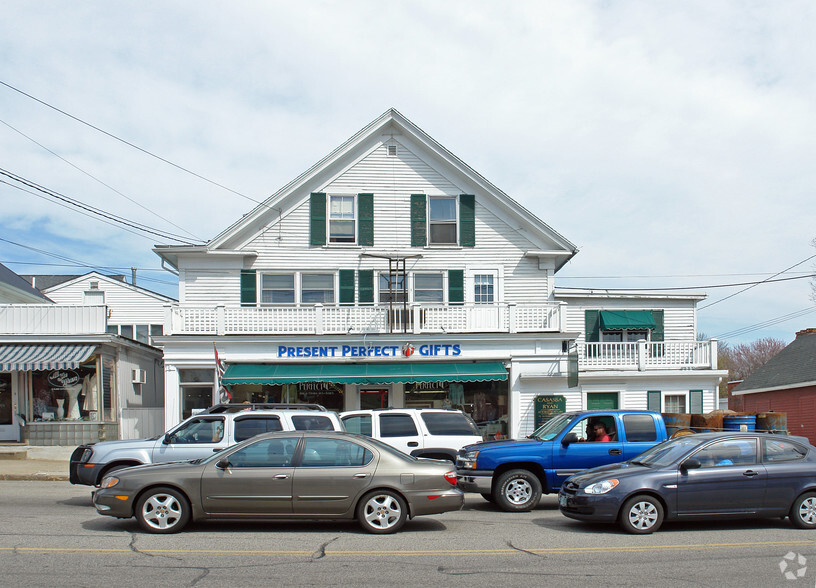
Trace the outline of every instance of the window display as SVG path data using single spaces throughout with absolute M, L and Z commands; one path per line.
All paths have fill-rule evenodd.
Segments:
M 86 420 L 98 420 L 98 408 L 97 361 L 92 361 L 74 369 L 65 369 L 38 371 L 31 371 L 32 415 L 33 421 Z

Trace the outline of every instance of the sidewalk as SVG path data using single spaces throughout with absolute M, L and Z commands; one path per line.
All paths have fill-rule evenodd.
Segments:
M 69 481 L 69 465 L 70 455 L 76 447 L 47 447 L 20 445 L 0 445 L 0 480 Z

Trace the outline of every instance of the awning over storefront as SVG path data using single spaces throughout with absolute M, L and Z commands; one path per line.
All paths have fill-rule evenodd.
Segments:
M 602 310 L 600 313 L 600 322 L 602 330 L 621 330 L 630 329 L 635 330 L 656 329 L 656 324 L 651 312 L 647 310 L 620 310 L 616 311 Z
M 455 362 L 407 363 L 340 364 L 233 364 L 228 366 L 222 379 L 222 384 L 228 386 L 238 384 L 290 384 L 302 382 L 328 382 L 340 384 L 364 384 L 373 385 L 398 383 L 500 381 L 508 379 L 507 370 L 502 362 Z
M 0 345 L 0 371 L 12 371 L 47 370 L 77 368 L 90 357 L 96 346 L 92 345 L 70 344 L 14 344 L 10 345 Z

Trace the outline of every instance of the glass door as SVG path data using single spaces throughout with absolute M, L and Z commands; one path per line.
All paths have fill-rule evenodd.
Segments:
M 14 395 L 12 385 L 11 373 L 0 373 L 0 440 L 9 441 L 19 441 L 19 426 L 15 421 L 14 415 L 15 411 Z
M 360 389 L 360 410 L 370 410 L 390 407 L 389 406 L 389 390 L 386 388 L 378 388 L 374 389 Z

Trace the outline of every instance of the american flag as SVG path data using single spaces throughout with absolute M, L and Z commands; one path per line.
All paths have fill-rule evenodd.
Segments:
M 222 384 L 222 380 L 226 367 L 224 362 L 220 360 L 216 345 L 213 342 L 215 359 L 218 392 L 219 398 L 221 402 L 227 402 L 231 401 L 232 397 L 229 391 Z

